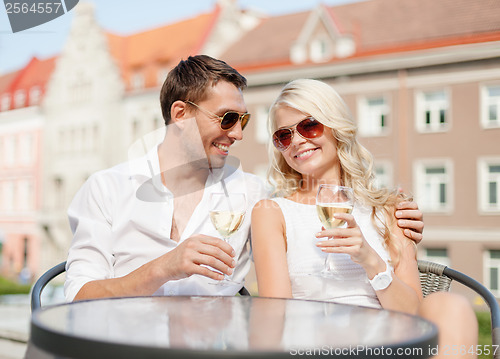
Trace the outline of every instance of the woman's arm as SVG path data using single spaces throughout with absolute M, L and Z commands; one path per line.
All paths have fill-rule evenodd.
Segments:
M 270 200 L 262 200 L 256 204 L 252 212 L 251 225 L 251 235 L 253 256 L 257 278 L 259 295 L 267 297 L 274 297 L 291 298 L 292 294 L 287 262 L 286 255 L 286 228 L 284 218 L 281 210 L 278 204 Z
M 387 309 L 391 309 L 411 313 L 416 313 L 422 296 L 414 249 L 414 245 L 410 241 L 406 239 L 401 230 L 395 224 L 392 230 L 402 250 L 399 263 L 392 275 L 392 281 L 388 287 L 382 290 L 375 291 L 382 306 Z M 317 237 L 333 237 L 335 239 L 316 243 L 324 252 L 331 253 L 345 253 L 350 255 L 352 260 L 362 266 L 365 270 L 369 279 L 373 279 L 377 274 L 386 271 L 386 264 L 374 249 L 369 244 L 364 237 L 353 216 L 349 214 L 339 214 L 334 217 L 346 220 L 348 227 L 325 230 L 317 234 Z M 395 253 L 390 253 L 393 258 Z
M 399 310 L 415 314 L 423 298 L 421 288 L 416 255 L 416 247 L 414 242 L 405 237 L 403 230 L 395 223 L 391 228 L 392 238 L 396 243 L 396 247 L 400 248 L 399 254 L 393 250 L 390 251 L 391 258 L 395 258 L 399 255 L 399 260 L 394 270 L 393 277 L 393 281 L 387 289 L 376 292 L 381 303 L 384 308 Z

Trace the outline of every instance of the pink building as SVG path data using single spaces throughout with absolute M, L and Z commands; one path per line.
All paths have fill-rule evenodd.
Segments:
M 54 66 L 54 59 L 41 61 L 34 57 L 28 65 L 21 70 L 0 77 L 0 239 L 2 243 L 1 270 L 2 275 L 23 281 L 29 281 L 38 268 L 40 240 L 40 230 L 37 224 L 38 211 L 41 201 L 41 171 L 42 167 L 41 154 L 43 124 L 44 120 L 40 110 L 40 103 L 45 90 L 45 86 Z

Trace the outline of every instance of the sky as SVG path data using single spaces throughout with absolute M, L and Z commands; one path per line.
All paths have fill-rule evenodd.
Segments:
M 216 0 L 80 0 L 80 2 L 89 1 L 95 4 L 97 21 L 106 31 L 122 35 L 131 34 L 178 21 L 202 13 L 211 11 L 215 5 Z M 43 59 L 59 54 L 62 50 L 64 43 L 69 31 L 74 10 L 49 22 L 21 32 L 13 33 L 8 20 L 6 9 L 2 2 L 0 6 L 0 75 L 19 69 L 26 65 L 33 56 Z M 241 8 L 258 10 L 269 15 L 276 15 L 301 11 L 313 8 L 318 4 L 336 5 L 353 2 L 357 0 L 239 0 Z

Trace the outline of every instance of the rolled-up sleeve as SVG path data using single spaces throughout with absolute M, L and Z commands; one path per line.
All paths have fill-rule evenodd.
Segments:
M 113 236 L 112 229 L 112 196 L 113 190 L 103 174 L 97 173 L 89 178 L 76 195 L 68 209 L 68 214 L 70 226 L 73 233 L 73 240 L 68 255 L 66 267 L 67 272 L 64 289 L 66 301 L 72 301 L 83 286 L 88 282 L 95 280 L 112 278 L 114 274 L 113 268 L 114 260 L 112 249 Z

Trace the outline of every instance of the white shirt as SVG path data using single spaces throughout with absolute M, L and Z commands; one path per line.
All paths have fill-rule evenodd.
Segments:
M 66 268 L 65 296 L 68 301 L 72 301 L 84 284 L 90 281 L 124 276 L 146 263 L 172 250 L 185 240 L 195 234 L 203 234 L 221 238 L 209 219 L 209 200 L 211 192 L 223 192 L 221 181 L 212 174 L 207 180 L 202 199 L 195 209 L 177 243 L 170 238 L 174 205 L 173 194 L 162 184 L 157 148 L 155 147 L 140 159 L 130 161 L 92 175 L 75 196 L 68 210 L 69 222 L 74 235 L 68 256 Z M 224 182 L 228 192 L 245 192 L 247 200 L 247 212 L 243 223 L 238 231 L 229 240 L 236 253 L 237 264 L 232 279 L 241 285 L 227 286 L 214 285 L 215 281 L 204 276 L 194 275 L 188 278 L 167 282 L 155 292 L 155 295 L 234 295 L 241 287 L 250 267 L 250 252 L 248 242 L 250 235 L 250 214 L 254 204 L 268 194 L 262 180 L 257 177 L 226 165 L 224 169 Z M 168 176 L 168 170 L 164 175 Z

